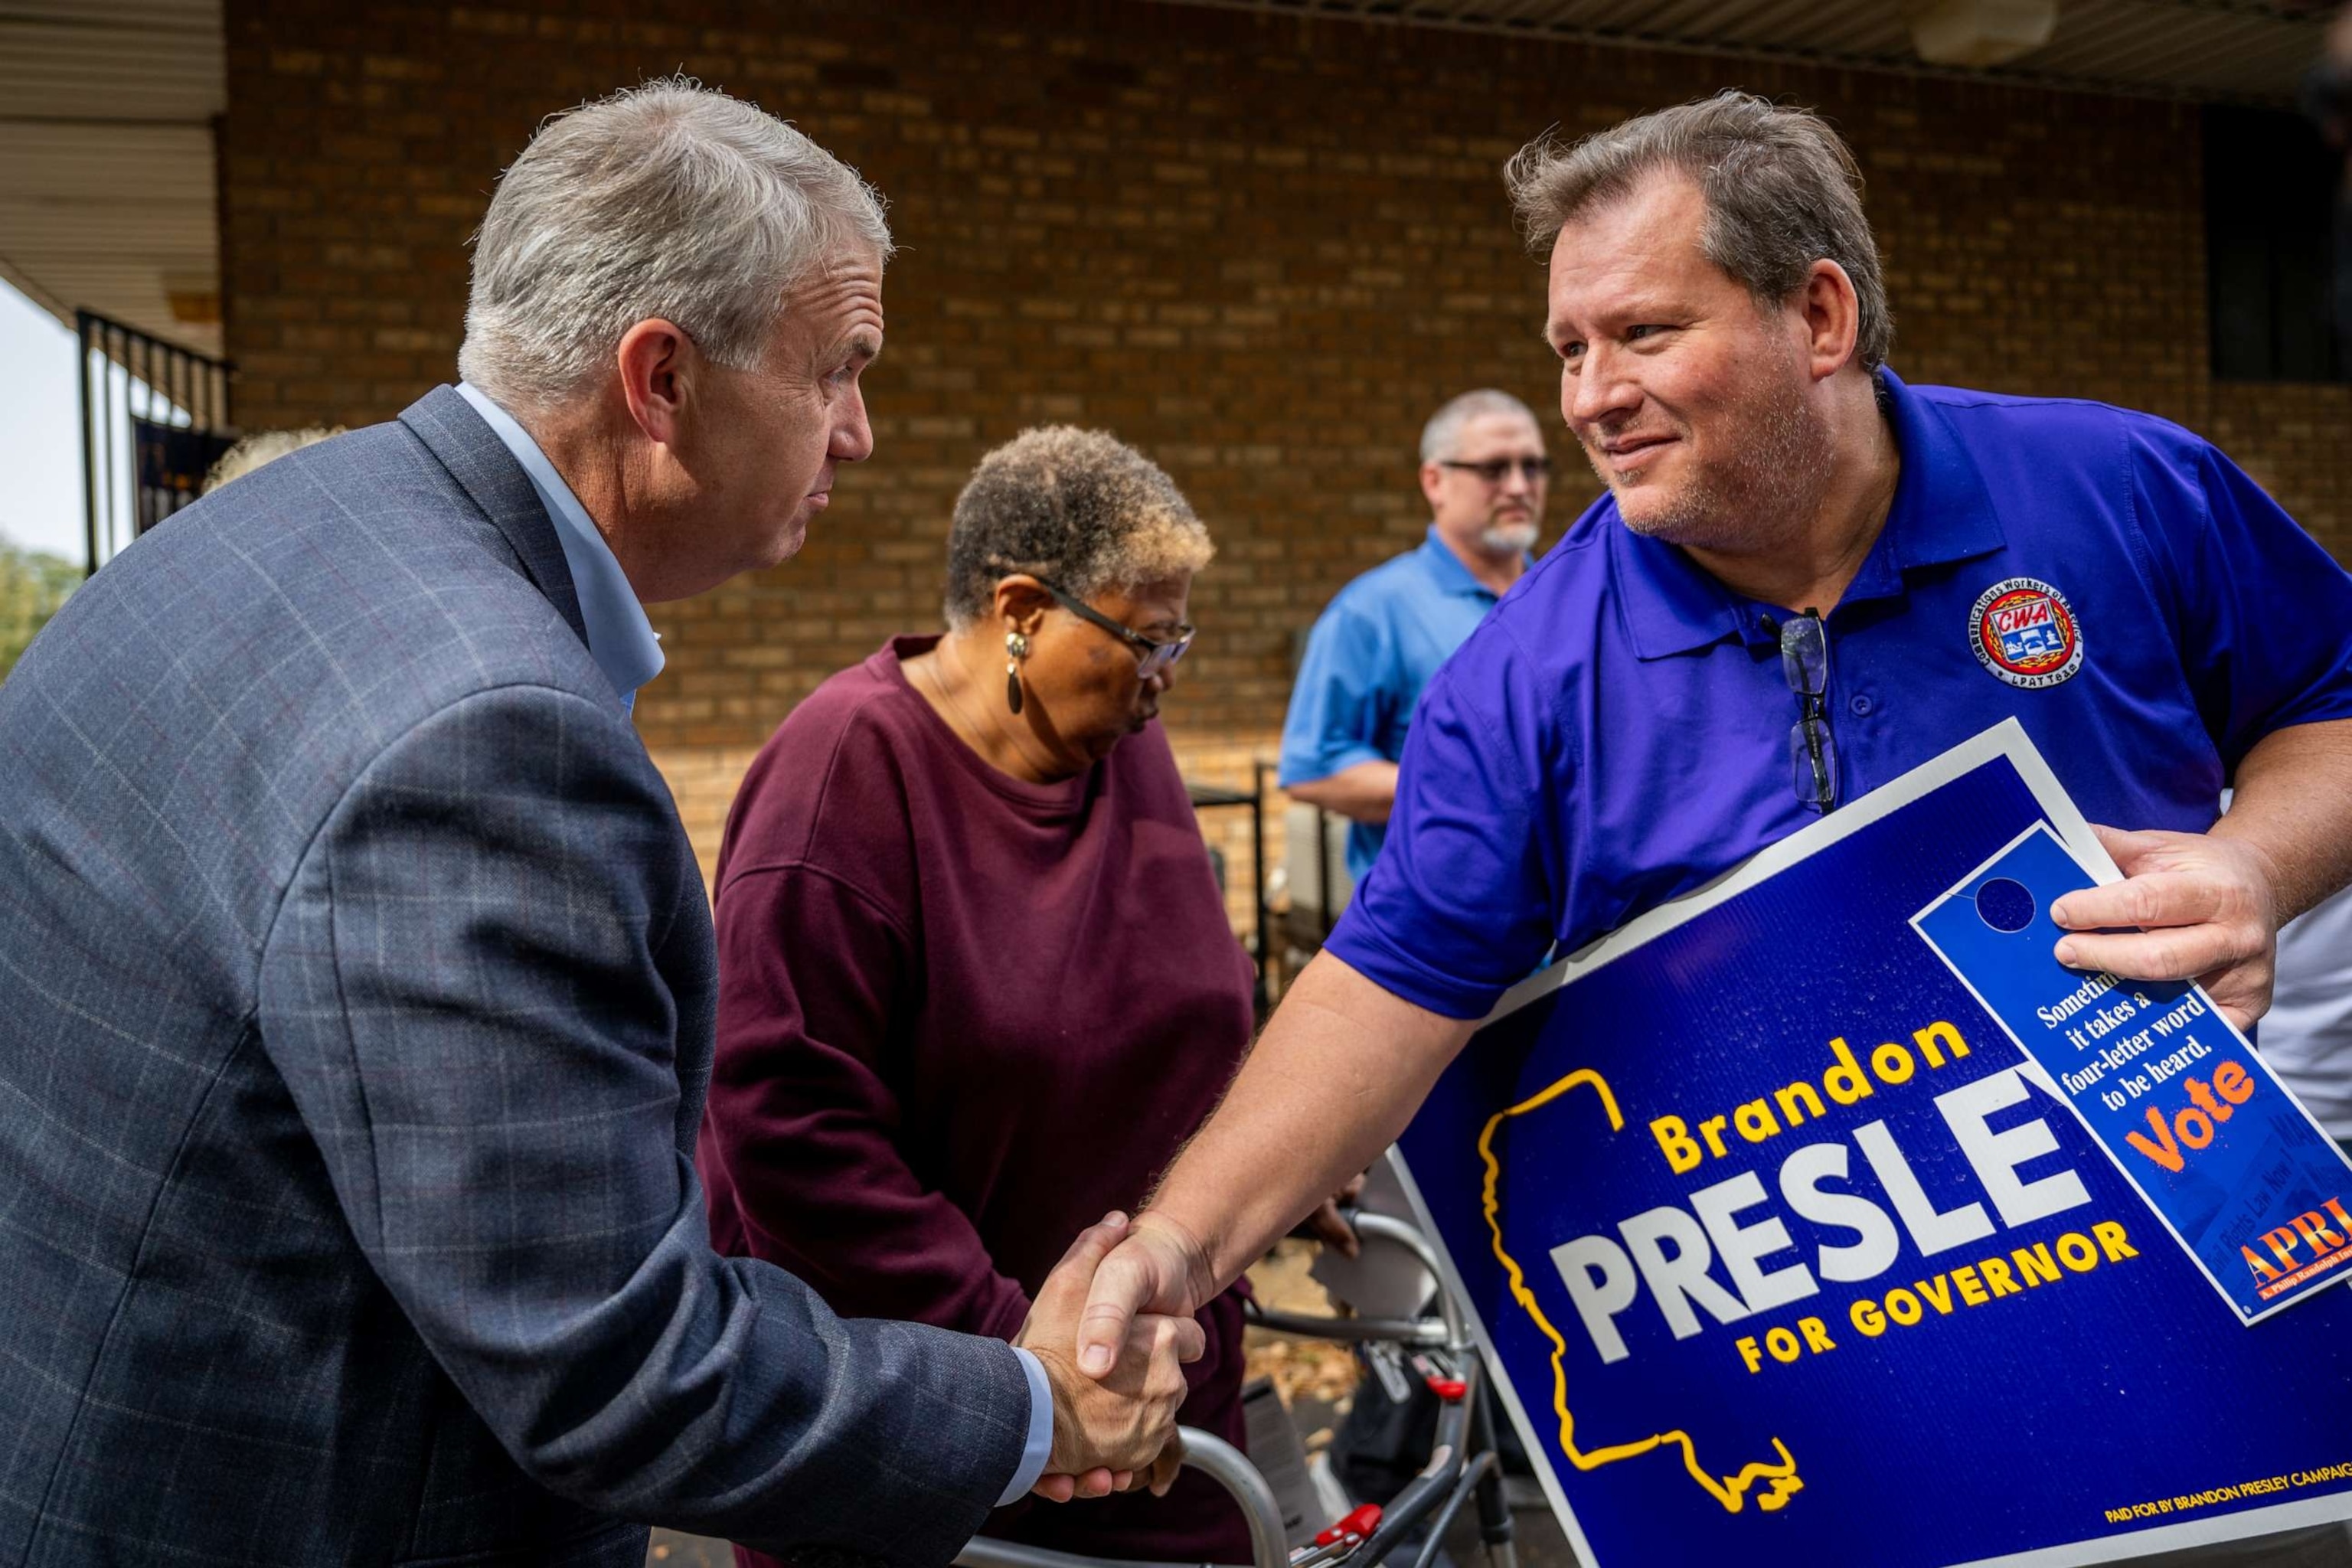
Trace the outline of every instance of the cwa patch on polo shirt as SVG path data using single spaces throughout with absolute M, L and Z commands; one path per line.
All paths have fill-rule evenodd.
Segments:
M 1996 583 L 1977 598 L 1970 612 L 1969 630 L 1970 647 L 1981 667 L 1998 679 L 2021 689 L 2037 689 L 2060 685 L 2077 672 L 2084 658 L 2083 637 L 2073 607 L 2061 591 L 2038 578 L 2017 576 Z

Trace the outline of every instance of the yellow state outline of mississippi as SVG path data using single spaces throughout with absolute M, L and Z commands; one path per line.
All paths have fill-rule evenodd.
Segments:
M 1692 1437 L 1677 1429 L 1586 1452 L 1579 1449 L 1574 1439 L 1575 1419 L 1568 1405 L 1564 1360 L 1567 1343 L 1542 1311 L 1526 1284 L 1522 1268 L 1503 1245 L 1496 1188 L 1501 1170 L 1492 1149 L 1494 1135 L 1504 1121 L 1540 1109 L 1573 1087 L 1589 1086 L 1599 1094 L 1613 1131 L 1622 1131 L 1623 1120 L 1612 1090 L 1597 1071 L 1582 1068 L 1566 1075 L 1536 1095 L 1489 1118 L 1476 1145 L 1486 1170 L 1481 1203 L 1495 1256 L 1507 1270 L 1510 1293 L 1551 1343 L 1552 1408 L 1559 1419 L 1559 1447 L 1580 1472 L 1646 1454 L 1670 1443 L 1680 1447 L 1687 1473 L 1729 1513 L 1741 1511 L 1748 1490 L 1760 1479 L 1770 1482 L 1770 1490 L 1756 1499 L 1759 1510 L 1775 1512 L 1803 1485 L 1792 1456 L 1779 1437 L 1772 1442 L 1781 1459 L 1779 1464 L 1751 1463 L 1732 1475 L 1718 1477 L 1700 1465 Z

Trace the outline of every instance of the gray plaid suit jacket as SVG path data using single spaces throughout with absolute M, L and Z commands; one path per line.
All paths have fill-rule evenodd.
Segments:
M 643 1563 L 646 1521 L 672 1524 L 792 1553 L 943 1563 L 981 1521 L 1019 1461 L 1029 1411 L 1026 1380 L 1009 1347 L 916 1326 L 838 1320 L 788 1274 L 710 1251 L 691 1155 L 713 1048 L 714 948 L 704 890 L 667 792 L 587 648 L 557 536 L 519 466 L 464 401 L 445 386 L 400 416 L 275 462 L 184 512 L 123 552 L 68 604 L 0 689 L 0 1564 Z

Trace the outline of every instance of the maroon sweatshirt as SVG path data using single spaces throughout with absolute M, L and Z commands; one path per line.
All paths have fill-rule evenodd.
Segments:
M 716 1062 L 698 1154 L 718 1247 L 774 1261 L 810 1284 L 843 1316 L 907 1319 L 1008 1340 L 1075 1234 L 1113 1207 L 1130 1210 L 1213 1107 L 1244 1055 L 1252 1029 L 1250 963 L 1231 932 L 1184 785 L 1156 720 L 1078 778 L 1040 786 L 1007 776 L 976 755 L 909 685 L 899 663 L 938 640 L 907 636 L 828 680 L 792 713 L 752 763 L 731 810 L 719 857 L 716 899 L 720 986 Z M 992 1516 L 989 1533 L 1067 1551 L 1141 1559 L 1247 1562 L 1249 1542 L 1238 1510 L 1212 1481 L 1187 1472 L 1169 1497 L 1015 1506 Z M 1227 1291 L 1200 1314 L 1209 1343 L 1179 1419 L 1241 1443 L 1243 1351 L 1239 1295 Z

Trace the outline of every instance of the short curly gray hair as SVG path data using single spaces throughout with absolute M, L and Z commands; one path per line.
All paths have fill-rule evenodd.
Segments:
M 223 486 L 273 461 L 314 444 L 345 433 L 342 426 L 314 426 L 257 432 L 245 436 L 226 450 L 208 471 L 200 489 L 206 496 Z
M 1171 479 L 1142 453 L 1104 431 L 1058 426 L 1028 429 L 982 458 L 955 502 L 948 546 L 948 584 L 944 608 L 949 626 L 962 630 L 989 614 L 996 584 L 1015 572 L 1034 575 L 1083 600 L 1105 589 L 1128 589 L 1202 569 L 1214 554 L 1207 530 Z
M 1708 213 L 1700 244 L 1706 256 L 1767 305 L 1779 305 L 1801 287 L 1813 263 L 1826 258 L 1843 268 L 1856 292 L 1859 314 L 1856 354 L 1864 369 L 1875 372 L 1891 350 L 1893 328 L 1877 248 L 1861 204 L 1862 176 L 1851 151 L 1826 121 L 1809 110 L 1778 106 L 1755 94 L 1728 89 L 1716 96 L 1643 115 L 1568 144 L 1549 132 L 1524 148 L 1505 165 L 1504 181 L 1532 250 L 1548 255 L 1564 225 L 1582 212 L 1627 194 L 1643 176 L 1661 168 L 1679 169 L 1701 188 Z
M 612 356 L 623 334 L 637 321 L 658 316 L 677 324 L 716 363 L 740 370 L 756 366 L 793 284 L 845 247 L 868 247 L 887 260 L 893 247 L 878 194 L 823 147 L 756 106 L 675 76 L 651 81 L 550 119 L 500 179 L 474 246 L 472 281 L 458 364 L 462 376 L 509 409 L 547 408 L 567 400 Z

